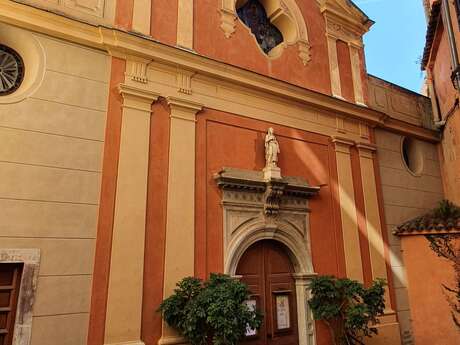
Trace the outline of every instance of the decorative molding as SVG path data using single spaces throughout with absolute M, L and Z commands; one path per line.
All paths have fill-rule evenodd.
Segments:
M 192 94 L 192 84 L 191 82 L 193 77 L 196 73 L 196 72 L 180 68 L 177 68 L 177 84 L 178 92 L 183 94 L 190 95 Z
M 369 159 L 373 159 L 373 155 L 377 150 L 376 146 L 374 145 L 369 144 L 365 143 L 357 143 L 356 146 L 358 149 L 360 157 Z
M 167 102 L 171 109 L 170 116 L 172 118 L 180 119 L 182 120 L 196 122 L 196 114 L 203 109 L 203 105 L 196 102 L 191 101 L 178 98 L 174 97 L 167 97 Z
M 235 1 L 231 0 L 221 0 L 221 6 L 219 10 L 221 17 L 221 23 L 220 27 L 223 31 L 226 38 L 230 38 L 235 31 L 237 18 L 235 14 Z
M 269 53 L 269 57 L 276 58 L 280 56 L 286 47 L 297 44 L 298 48 L 298 55 L 305 67 L 311 59 L 311 46 L 309 43 L 307 27 L 305 23 L 305 19 L 295 0 L 267 0 L 262 3 L 272 24 L 276 26 L 282 32 L 284 40 L 280 45 L 276 47 Z M 236 26 L 236 22 L 238 18 L 236 8 L 237 0 L 221 0 L 219 11 L 221 15 L 221 24 L 220 26 L 223 31 L 226 38 L 230 38 L 235 31 Z
M 148 82 L 147 72 L 149 63 L 151 63 L 151 60 L 145 60 L 135 59 L 137 60 L 133 60 L 129 61 L 131 65 L 131 70 L 129 74 L 127 74 L 131 79 L 132 80 L 140 83 L 147 84 Z
M 160 95 L 154 92 L 125 84 L 118 84 L 119 91 L 122 96 L 124 100 L 123 107 L 150 113 L 151 111 L 151 105 L 157 100 Z
M 319 193 L 319 187 L 311 187 L 302 178 L 288 177 L 266 181 L 263 171 L 254 171 L 229 168 L 225 168 L 213 177 L 222 191 L 224 235 L 224 272 L 234 277 L 239 260 L 247 249 L 254 243 L 264 240 L 272 240 L 280 242 L 285 246 L 295 270 L 297 310 L 298 316 L 299 345 L 315 345 L 315 336 L 314 321 L 307 302 L 309 294 L 308 281 L 315 275 L 313 269 L 310 244 L 308 199 Z
M 365 123 L 361 122 L 359 122 L 359 127 L 360 137 L 366 140 L 369 140 L 370 138 L 370 133 L 369 128 Z
M 297 44 L 298 44 L 299 56 L 302 61 L 305 67 L 311 60 L 311 46 L 308 41 L 302 39 L 300 40 L 299 40 Z
M 345 128 L 345 121 L 344 117 L 338 116 L 336 116 L 336 128 L 337 132 L 344 134 L 348 133 L 347 132 Z
M 333 137 L 332 141 L 335 145 L 335 151 L 341 153 L 348 154 L 349 156 L 350 152 L 350 148 L 355 145 L 355 142 L 346 138 L 337 137 Z
M 374 23 L 367 16 L 354 6 L 353 6 L 346 0 L 317 0 L 321 12 L 325 16 L 327 34 L 335 37 L 348 43 L 352 43 L 358 47 L 362 47 L 362 36 L 367 32 Z
M 0 249 L 0 263 L 23 263 L 23 268 L 17 305 L 17 311 L 12 345 L 29 345 L 31 340 L 33 315 L 33 307 L 35 300 L 37 288 L 40 259 L 40 249 Z
M 52 36 L 106 51 L 110 54 L 124 59 L 128 56 L 134 56 L 150 60 L 154 60 L 156 65 L 164 71 L 176 71 L 178 66 L 185 69 L 194 71 L 199 75 L 204 76 L 215 85 L 227 84 L 233 86 L 235 94 L 242 97 L 247 94 L 248 90 L 269 95 L 271 99 L 275 97 L 298 107 L 306 108 L 313 107 L 323 113 L 339 114 L 362 121 L 373 127 L 377 126 L 395 132 L 432 142 L 440 142 L 439 134 L 435 131 L 408 124 L 402 121 L 391 117 L 378 110 L 363 107 L 323 94 L 306 89 L 281 81 L 201 56 L 185 50 L 161 44 L 146 37 L 142 37 L 111 28 L 93 25 L 64 17 L 10 1 L 0 2 L 0 21 L 14 26 Z M 147 84 L 152 89 L 161 90 L 153 87 L 153 81 Z M 166 90 L 168 86 L 162 88 Z

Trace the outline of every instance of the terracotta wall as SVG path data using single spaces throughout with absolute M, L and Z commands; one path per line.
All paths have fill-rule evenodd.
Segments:
M 451 264 L 446 260 L 438 257 L 429 247 L 429 243 L 424 236 L 407 236 L 402 239 L 403 258 L 407 268 L 407 278 L 409 289 L 409 298 L 411 305 L 411 312 L 414 335 L 417 344 L 444 345 L 457 345 L 460 338 L 460 331 L 455 327 L 450 314 L 450 309 L 442 288 L 441 284 L 445 284 L 449 286 L 453 286 L 455 274 Z
M 443 131 L 442 142 L 439 148 L 443 177 L 445 197 L 460 205 L 460 149 L 459 145 L 460 137 L 460 111 L 458 105 L 454 106 L 458 95 L 458 91 L 454 89 L 451 80 L 451 59 L 446 29 L 441 26 L 438 30 L 437 35 L 433 49 L 435 50 L 435 55 L 432 59 L 434 63 L 430 72 L 434 82 L 439 108 L 441 118 L 447 121 Z M 457 47 L 460 47 L 460 31 L 459 33 L 455 9 L 451 7 L 451 13 L 453 17 L 453 27 L 456 38 Z
M 299 57 L 297 46 L 290 46 L 279 58 L 270 59 L 260 50 L 254 37 L 249 30 L 240 20 L 236 19 L 236 31 L 228 40 L 222 31 L 219 11 L 220 1 L 208 0 L 197 0 L 195 4 L 195 39 L 194 49 L 200 54 L 266 75 L 327 94 L 331 94 L 330 87 L 328 57 L 324 18 L 320 12 L 318 4 L 314 0 L 302 1 L 296 1 L 305 18 L 310 42 L 312 46 L 312 59 L 305 67 Z
M 208 109 L 198 116 L 197 128 L 196 237 L 195 269 L 198 276 L 203 277 L 212 272 L 223 272 L 223 214 L 221 204 L 221 193 L 212 176 L 224 167 L 230 167 L 255 170 L 262 170 L 265 164 L 264 151 L 264 138 L 267 127 L 273 126 L 282 149 L 279 164 L 283 175 L 300 176 L 308 180 L 311 185 L 323 185 L 320 196 L 310 200 L 311 214 L 310 222 L 313 263 L 316 273 L 342 276 L 344 273 L 344 259 L 339 212 L 337 207 L 335 153 L 327 137 L 285 127 L 248 119 Z M 328 332 L 319 324 L 318 337 L 318 344 L 328 344 Z

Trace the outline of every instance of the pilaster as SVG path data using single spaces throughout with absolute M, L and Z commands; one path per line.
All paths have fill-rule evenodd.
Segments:
M 363 85 L 361 77 L 361 67 L 359 51 L 362 48 L 352 43 L 348 43 L 349 48 L 351 65 L 353 85 L 354 89 L 355 103 L 362 105 L 365 105 L 363 91 Z
M 178 0 L 178 11 L 177 34 L 177 45 L 181 47 L 193 50 L 193 37 L 194 29 L 193 25 L 194 21 L 194 0 Z
M 328 48 L 329 62 L 330 72 L 331 84 L 332 96 L 342 99 L 342 94 L 340 76 L 337 49 L 337 38 L 331 35 L 327 35 Z
M 123 97 L 123 107 L 121 136 L 115 206 L 109 282 L 104 344 L 123 345 L 142 345 L 141 336 L 142 295 L 146 205 L 150 131 L 151 104 L 157 100 L 158 95 L 148 91 L 122 84 L 118 87 Z
M 152 0 L 135 0 L 133 6 L 133 22 L 132 27 L 133 31 L 135 31 L 147 36 L 151 35 L 150 34 L 151 14 L 151 10 Z
M 388 276 L 385 257 L 385 244 L 383 238 L 382 227 L 380 219 L 380 213 L 377 194 L 377 190 L 373 160 L 373 156 L 376 149 L 373 145 L 359 143 L 357 146 L 359 152 L 363 191 L 366 217 L 366 222 L 368 237 L 371 265 L 373 279 L 381 278 L 388 281 Z M 391 309 L 389 292 L 387 288 L 385 293 L 386 307 L 386 314 L 393 313 Z
M 170 141 L 168 187 L 166 238 L 165 265 L 164 290 L 164 298 L 168 297 L 173 291 L 177 282 L 185 277 L 194 276 L 195 227 L 195 141 L 196 114 L 203 108 L 200 104 L 171 97 L 167 99 L 170 108 Z M 164 325 L 160 344 L 175 344 L 184 342 L 182 338 L 177 337 L 173 330 Z
M 358 223 L 353 179 L 352 174 L 352 168 L 350 147 L 354 145 L 354 142 L 343 138 L 337 137 L 333 139 L 335 146 L 338 175 L 339 198 L 340 204 L 343 236 L 345 255 L 346 271 L 347 277 L 358 281 L 363 282 L 363 272 L 359 236 L 359 228 Z

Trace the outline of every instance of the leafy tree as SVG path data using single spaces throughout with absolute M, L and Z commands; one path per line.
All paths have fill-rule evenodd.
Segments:
M 310 284 L 312 296 L 308 303 L 313 313 L 315 320 L 323 320 L 330 330 L 335 345 L 350 345 L 363 344 L 364 337 L 371 337 L 377 333 L 377 329 L 374 326 L 379 323 L 378 316 L 383 315 L 385 305 L 384 303 L 385 281 L 380 279 L 373 282 L 372 287 L 366 288 L 359 282 L 348 279 L 340 279 L 330 276 L 320 276 L 313 279 Z
M 218 274 L 211 274 L 210 280 L 204 282 L 199 279 L 190 277 L 184 279 L 178 283 L 173 295 L 164 300 L 160 306 L 159 310 L 167 324 L 175 329 L 193 345 L 206 345 L 211 342 L 215 345 L 235 345 L 243 338 L 248 327 L 252 329 L 258 329 L 261 324 L 261 315 L 256 311 L 250 310 L 245 301 L 249 299 L 250 293 L 246 285 L 226 275 Z

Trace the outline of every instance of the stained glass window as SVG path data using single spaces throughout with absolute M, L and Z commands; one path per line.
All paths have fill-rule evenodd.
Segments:
M 253 34 L 262 50 L 267 54 L 276 46 L 283 42 L 283 38 L 282 34 L 270 21 L 262 4 L 257 0 L 249 0 L 241 7 L 237 11 L 239 17 L 246 26 L 251 29 L 252 34 Z

